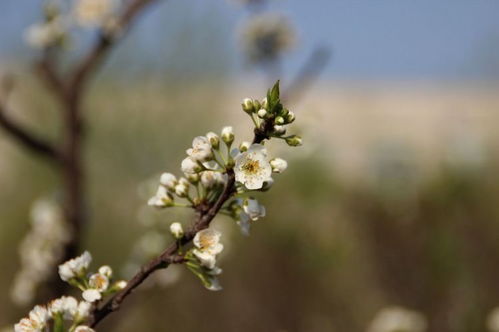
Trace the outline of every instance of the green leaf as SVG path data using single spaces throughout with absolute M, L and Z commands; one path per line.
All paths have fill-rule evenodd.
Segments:
M 270 113 L 274 113 L 279 110 L 282 109 L 282 105 L 280 103 L 280 89 L 279 87 L 280 81 L 278 80 L 271 89 L 268 90 L 267 95 L 268 110 Z

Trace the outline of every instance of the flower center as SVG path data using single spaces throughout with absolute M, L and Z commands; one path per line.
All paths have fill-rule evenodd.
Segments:
M 256 174 L 260 168 L 259 161 L 255 160 L 249 160 L 242 166 L 242 170 L 246 172 L 244 173 L 251 174 Z

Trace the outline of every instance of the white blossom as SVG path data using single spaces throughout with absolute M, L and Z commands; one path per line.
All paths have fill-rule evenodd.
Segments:
M 69 320 L 74 318 L 74 317 L 77 312 L 78 306 L 78 301 L 74 297 L 68 296 L 63 296 L 60 298 L 56 299 L 49 303 L 49 307 L 48 308 L 51 316 L 58 314 L 62 314 L 64 318 Z
M 155 196 L 154 196 L 148 200 L 148 204 L 149 206 L 153 206 L 158 208 L 162 208 L 170 206 L 174 205 L 173 204 L 173 198 L 166 188 L 162 186 L 159 186 Z
M 173 174 L 169 173 L 163 173 L 160 178 L 160 184 L 170 191 L 173 191 L 176 184 L 177 184 L 177 180 L 175 176 Z
M 82 296 L 85 300 L 86 301 L 91 303 L 101 299 L 102 297 L 101 293 L 96 289 L 93 289 L 91 288 L 84 291 L 83 290 Z
M 178 239 L 182 237 L 184 233 L 181 223 L 175 222 L 170 225 L 170 231 L 174 237 Z
M 201 162 L 208 161 L 213 159 L 213 155 L 210 142 L 207 137 L 199 136 L 194 138 L 191 148 L 186 151 L 189 156 L 193 159 Z
M 288 164 L 287 163 L 284 159 L 279 158 L 275 158 L 270 161 L 270 164 L 274 173 L 280 173 L 284 172 L 287 168 Z
M 379 311 L 371 323 L 367 331 L 370 332 L 422 332 L 426 331 L 427 324 L 424 316 L 418 312 L 399 307 L 387 307 Z
M 49 311 L 43 306 L 36 305 L 30 312 L 28 318 L 24 318 L 19 321 L 14 327 L 15 332 L 39 332 L 43 330 L 46 326 L 47 322 L 50 318 Z
M 185 183 L 180 183 L 175 186 L 175 193 L 180 197 L 187 197 L 188 195 L 189 189 L 189 185 Z
M 187 174 L 194 174 L 202 170 L 201 166 L 191 157 L 188 157 L 184 159 L 181 164 L 181 171 Z
M 269 180 L 271 178 L 272 168 L 268 160 L 266 149 L 261 144 L 253 144 L 247 151 L 240 154 L 235 158 L 235 169 L 234 167 L 236 181 L 243 183 L 247 189 L 254 190 L 262 188 L 264 182 Z
M 109 286 L 109 278 L 103 274 L 99 273 L 95 273 L 90 276 L 89 281 L 89 286 L 93 289 L 95 289 L 101 292 L 105 291 Z
M 114 0 L 78 0 L 74 12 L 75 16 L 78 23 L 79 24 L 84 27 L 101 27 L 105 25 L 107 21 L 111 18 L 115 5 Z
M 27 43 L 32 47 L 41 49 L 56 45 L 64 39 L 65 33 L 65 28 L 60 19 L 54 19 L 48 22 L 38 23 L 30 26 L 26 31 L 24 36 Z
M 223 249 L 223 245 L 219 242 L 221 235 L 221 233 L 215 230 L 210 229 L 206 229 L 201 231 L 196 234 L 193 241 L 195 248 L 192 253 L 200 260 L 201 264 L 209 269 L 214 269 L 216 261 L 216 257 Z
M 84 274 L 88 268 L 92 260 L 92 258 L 89 252 L 85 251 L 81 256 L 71 259 L 63 264 L 59 265 L 59 275 L 63 281 L 67 281 L 73 278 L 80 276 Z

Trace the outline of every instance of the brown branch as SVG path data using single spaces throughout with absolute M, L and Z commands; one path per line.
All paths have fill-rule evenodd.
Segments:
M 211 222 L 225 203 L 232 195 L 235 191 L 235 175 L 233 170 L 227 170 L 228 177 L 227 182 L 223 191 L 216 202 L 208 208 L 203 210 L 199 213 L 198 217 L 192 228 L 184 235 L 180 242 L 176 242 L 172 244 L 160 255 L 143 266 L 137 274 L 128 282 L 126 287 L 109 300 L 100 308 L 95 309 L 90 320 L 89 325 L 94 327 L 101 321 L 111 313 L 120 309 L 122 303 L 132 292 L 136 288 L 156 270 L 165 268 L 172 263 L 179 263 L 178 251 L 181 245 L 186 245 L 192 241 L 198 231 L 208 228 Z
M 95 70 L 115 43 L 116 40 L 112 33 L 108 33 L 103 31 L 99 36 L 97 41 L 89 53 L 85 55 L 79 65 L 74 70 L 68 83 L 68 90 L 70 95 L 78 92 L 82 87 L 91 73 L 95 71 Z M 123 30 L 129 29 L 135 18 L 141 11 L 144 7 L 158 0 L 135 0 L 130 3 L 117 20 L 116 25 L 116 29 Z M 117 35 L 120 32 L 116 32 Z
M 51 52 L 47 51 L 38 62 L 36 62 L 34 67 L 35 71 L 38 75 L 47 85 L 53 93 L 55 93 L 58 98 L 64 99 L 66 87 L 64 82 L 60 76 L 57 72 L 54 65 Z
M 0 125 L 5 131 L 8 134 L 20 144 L 27 149 L 39 155 L 47 158 L 51 161 L 55 161 L 59 166 L 59 162 L 62 161 L 61 155 L 57 149 L 50 143 L 34 135 L 14 121 L 8 117 L 6 111 L 2 105 L 0 105 Z

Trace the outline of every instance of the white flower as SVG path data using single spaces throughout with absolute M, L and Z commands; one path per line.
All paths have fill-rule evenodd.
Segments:
M 91 308 L 92 308 L 92 304 L 90 302 L 82 301 L 78 304 L 76 317 L 81 320 L 85 319 L 89 317 Z
M 221 136 L 222 140 L 227 144 L 233 143 L 234 137 L 233 127 L 229 126 L 227 126 L 222 129 Z
M 244 201 L 243 206 L 244 213 L 246 213 L 252 221 L 256 221 L 257 220 L 261 217 L 265 217 L 266 211 L 264 206 L 260 204 L 259 203 L 256 199 L 248 199 Z
M 101 292 L 105 291 L 108 288 L 109 284 L 109 278 L 106 276 L 100 273 L 95 273 L 90 276 L 89 281 L 89 286 L 93 289 L 95 289 Z
M 75 12 L 76 19 L 79 24 L 84 27 L 99 27 L 104 25 L 109 18 L 110 20 L 114 7 L 114 0 L 78 0 L 76 5 Z
M 378 312 L 368 328 L 367 332 L 422 332 L 426 331 L 427 323 L 423 315 L 417 312 L 400 307 L 387 307 Z
M 213 155 L 210 142 L 207 137 L 199 136 L 194 138 L 191 148 L 186 151 L 189 156 L 193 159 L 201 162 L 208 161 L 213 159 Z
M 240 154 L 235 158 L 235 169 L 234 167 L 236 181 L 243 183 L 248 190 L 253 190 L 262 188 L 264 182 L 271 179 L 272 168 L 268 160 L 266 149 L 261 144 L 253 144 L 247 151 Z
M 205 188 L 211 188 L 219 184 L 222 184 L 224 181 L 222 174 L 219 172 L 209 171 L 205 171 L 201 173 L 201 182 Z
M 290 49 L 294 46 L 296 37 L 293 28 L 287 19 L 279 14 L 268 13 L 267 14 L 257 15 L 248 21 L 240 30 L 240 43 L 243 50 L 249 61 L 255 63 L 274 60 L 282 54 Z
M 92 260 L 92 258 L 89 252 L 85 251 L 81 256 L 71 259 L 63 264 L 59 265 L 59 275 L 63 281 L 67 281 L 73 278 L 80 276 L 84 274 L 88 268 Z
M 275 158 L 270 161 L 270 164 L 274 173 L 280 173 L 284 172 L 287 168 L 288 165 L 286 161 L 280 158 Z
M 96 289 L 88 289 L 84 291 L 83 290 L 82 296 L 85 300 L 86 301 L 91 303 L 101 299 L 102 297 L 101 293 Z
M 184 159 L 181 164 L 181 171 L 187 174 L 193 174 L 197 173 L 202 170 L 201 166 L 191 157 L 188 157 Z
M 95 332 L 95 330 L 87 326 L 81 325 L 75 328 L 74 332 Z
M 496 307 L 490 312 L 487 318 L 487 327 L 490 332 L 499 332 L 499 307 Z
M 19 323 L 17 323 L 14 327 L 15 332 L 41 332 L 46 326 L 47 322 L 50 318 L 49 311 L 45 307 L 37 305 L 31 310 L 29 314 L 29 318 L 25 318 L 21 319 Z
M 216 257 L 223 249 L 223 245 L 219 241 L 222 234 L 216 230 L 206 229 L 197 233 L 194 238 L 193 243 L 196 248 L 193 250 L 193 254 L 198 258 L 202 265 L 210 269 L 214 269 L 216 262 Z
M 153 206 L 158 208 L 162 208 L 170 206 L 174 205 L 173 204 L 173 198 L 166 188 L 162 186 L 159 186 L 156 195 L 149 199 L 148 204 L 149 206 Z
M 55 45 L 63 40 L 65 33 L 64 26 L 59 19 L 53 19 L 51 21 L 32 25 L 26 30 L 25 35 L 25 39 L 27 43 L 31 46 L 35 48 L 46 48 Z
M 160 184 L 166 188 L 171 191 L 173 191 L 177 181 L 176 177 L 173 174 L 169 173 L 163 173 L 160 178 Z
M 178 239 L 182 237 L 184 233 L 181 223 L 175 222 L 170 225 L 170 231 L 174 237 Z
M 78 301 L 74 297 L 68 296 L 62 296 L 62 297 L 52 301 L 49 305 L 49 311 L 51 315 L 58 314 L 62 314 L 65 319 L 69 320 L 73 319 L 77 312 L 78 306 Z
M 98 269 L 99 274 L 106 276 L 108 278 L 110 278 L 112 276 L 113 272 L 111 267 L 106 265 L 102 266 Z

